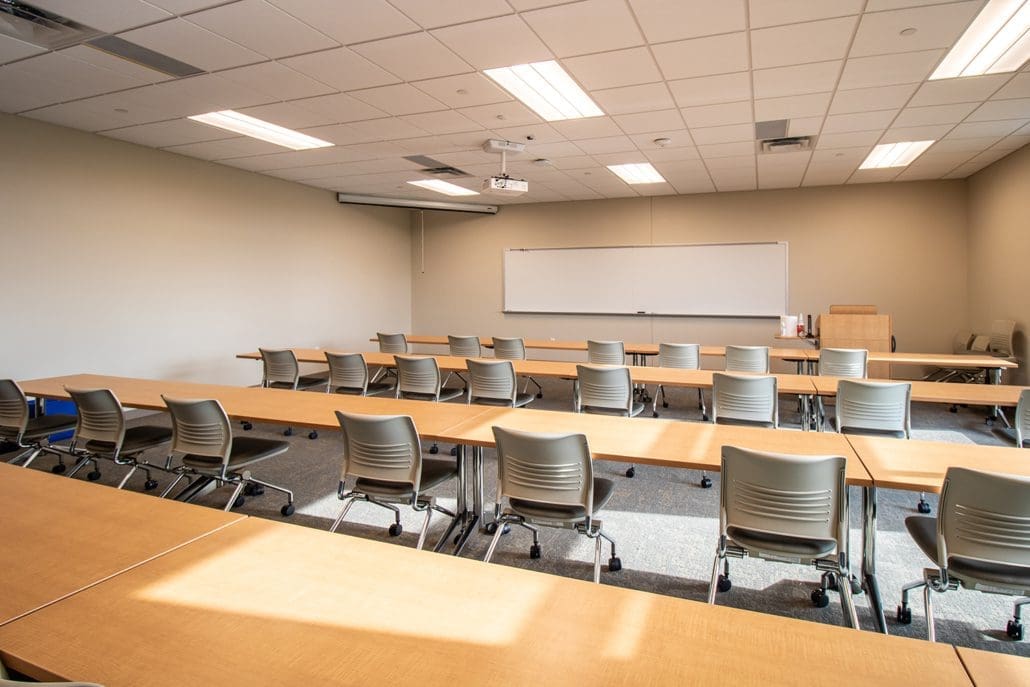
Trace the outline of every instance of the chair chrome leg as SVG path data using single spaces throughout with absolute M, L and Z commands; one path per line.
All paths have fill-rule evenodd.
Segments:
M 22 467 L 28 467 L 42 452 L 43 448 L 35 448 L 28 456 L 22 465 Z
M 225 513 L 226 512 L 230 511 L 244 487 L 244 480 L 237 483 L 235 488 L 227 504 L 224 509 Z
M 927 584 L 924 589 L 924 603 L 927 626 L 927 639 L 931 642 L 936 642 L 935 627 L 935 622 L 933 613 L 932 598 L 932 592 L 931 585 Z
M 595 584 L 599 584 L 600 580 L 601 553 L 602 545 L 601 537 L 595 535 L 594 539 L 595 543 L 594 562 L 594 567 L 593 580 Z
M 354 502 L 353 497 L 346 497 L 347 502 L 341 512 L 332 525 L 329 530 L 329 532 L 335 532 L 346 516 Z
M 484 562 L 490 562 L 500 538 L 504 532 L 506 521 L 503 516 L 496 520 L 496 529 L 492 538 L 484 559 Z
M 175 478 L 168 486 L 160 495 L 160 498 L 165 498 L 178 484 L 182 479 L 187 476 L 183 473 L 179 473 Z
M 860 629 L 857 613 L 851 591 L 850 575 L 847 570 L 843 570 L 839 573 L 835 573 L 838 591 L 840 595 L 841 604 L 845 622 L 848 626 L 854 629 Z
M 138 467 L 136 464 L 133 464 L 130 469 L 120 482 L 117 488 L 120 489 L 124 488 L 125 485 L 134 474 Z
M 433 507 L 428 507 L 424 518 L 416 548 L 418 550 L 422 550 L 424 545 L 428 530 L 433 510 Z
M 288 499 L 288 503 L 292 504 L 294 501 L 294 496 L 292 491 L 283 487 L 272 484 L 249 476 L 248 481 L 287 495 Z
M 711 606 L 715 604 L 715 600 L 719 574 L 720 563 L 722 559 L 722 554 L 721 549 L 718 549 L 714 559 L 708 594 L 708 602 Z
M 67 477 L 72 477 L 80 470 L 87 465 L 92 464 L 96 466 L 96 461 L 90 456 L 84 455 L 67 474 Z

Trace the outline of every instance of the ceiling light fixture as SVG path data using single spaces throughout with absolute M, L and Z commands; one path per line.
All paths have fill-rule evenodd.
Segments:
M 230 110 L 226 110 L 191 116 L 187 117 L 189 119 L 295 150 L 302 150 L 335 146 L 330 142 L 326 141 Z
M 479 195 L 478 192 L 438 179 L 433 179 L 429 180 L 416 180 L 406 182 L 409 184 L 440 193 L 451 196 L 458 196 Z
M 934 140 L 923 141 L 890 143 L 877 145 L 861 164 L 859 169 L 874 169 L 898 167 L 903 167 L 910 164 L 935 142 Z
M 649 163 L 630 163 L 632 164 L 609 165 L 606 167 L 628 184 L 639 184 L 662 183 L 666 181 L 656 169 Z
M 990 0 L 932 74 L 929 80 L 933 80 L 1016 71 L 1030 56 L 1030 0 Z
M 552 60 L 501 68 L 488 69 L 483 72 L 547 121 L 553 121 L 600 116 L 604 113 L 561 67 L 558 63 Z

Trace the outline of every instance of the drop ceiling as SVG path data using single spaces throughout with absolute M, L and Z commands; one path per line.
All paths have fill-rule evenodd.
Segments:
M 445 197 L 406 184 L 423 176 L 408 156 L 425 155 L 472 175 L 450 182 L 478 190 L 482 179 L 500 170 L 500 158 L 481 149 L 486 138 L 502 138 L 526 143 L 526 153 L 509 159 L 508 172 L 530 181 L 530 193 L 516 197 L 474 196 L 483 203 L 502 204 L 965 177 L 1030 142 L 1030 64 L 1017 73 L 928 82 L 926 78 L 984 5 L 983 1 L 869 0 L 585 0 L 573 3 L 538 0 L 245 0 L 218 3 L 208 0 L 28 0 L 31 4 L 204 70 L 203 74 L 177 79 L 82 45 L 52 51 L 0 34 L 0 110 L 334 191 L 392 197 L 440 200 Z M 556 58 L 603 109 L 606 116 L 547 123 L 481 74 L 484 69 Z M 229 108 L 333 142 L 335 147 L 296 152 L 184 119 L 189 115 Z M 939 141 L 906 169 L 857 170 L 875 144 L 926 139 Z M 789 136 L 817 136 L 812 151 L 756 155 L 755 121 L 789 119 Z M 607 165 L 651 161 L 668 183 L 629 186 L 607 169 Z

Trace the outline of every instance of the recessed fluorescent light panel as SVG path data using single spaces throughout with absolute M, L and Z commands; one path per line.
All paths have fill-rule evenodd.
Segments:
M 496 82 L 547 121 L 553 121 L 600 116 L 604 114 L 601 110 L 562 68 L 556 61 L 544 61 L 539 62 L 485 70 L 485 74 Z
M 301 150 L 317 148 L 330 147 L 335 144 L 230 110 L 226 110 L 187 117 L 189 119 L 295 150 Z
M 408 181 L 409 184 L 451 196 L 459 196 L 480 195 L 477 191 L 472 190 L 438 179 L 422 180 Z
M 930 140 L 928 141 L 906 142 L 892 143 L 877 145 L 860 166 L 859 169 L 873 169 L 899 167 L 908 166 L 936 141 Z
M 930 77 L 932 80 L 1016 71 L 1030 56 L 1030 0 L 990 0 Z
M 649 163 L 634 163 L 632 164 L 608 165 L 608 169 L 617 175 L 624 181 L 629 184 L 640 184 L 661 183 L 666 181 L 654 167 Z

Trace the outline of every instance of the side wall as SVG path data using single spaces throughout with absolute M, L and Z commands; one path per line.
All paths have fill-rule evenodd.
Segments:
M 973 331 L 988 333 L 993 319 L 1011 319 L 1017 321 L 1017 331 L 1014 343 L 1016 356 L 1021 359 L 1021 370 L 1005 378 L 1006 382 L 1028 385 L 1026 364 L 1030 357 L 1026 325 L 1030 317 L 1030 269 L 1027 261 L 1030 254 L 1030 146 L 1025 146 L 974 175 L 968 181 L 970 186 L 969 261 L 968 288 L 970 296 L 970 324 Z
M 339 205 L 331 192 L 9 115 L 0 115 L 0 227 L 5 263 L 2 271 L 4 332 L 0 340 L 0 377 L 25 378 L 84 372 L 242 384 L 259 382 L 258 364 L 234 359 L 236 353 L 262 346 L 331 346 L 364 350 L 376 329 L 408 330 L 411 326 L 410 218 L 407 210 Z

